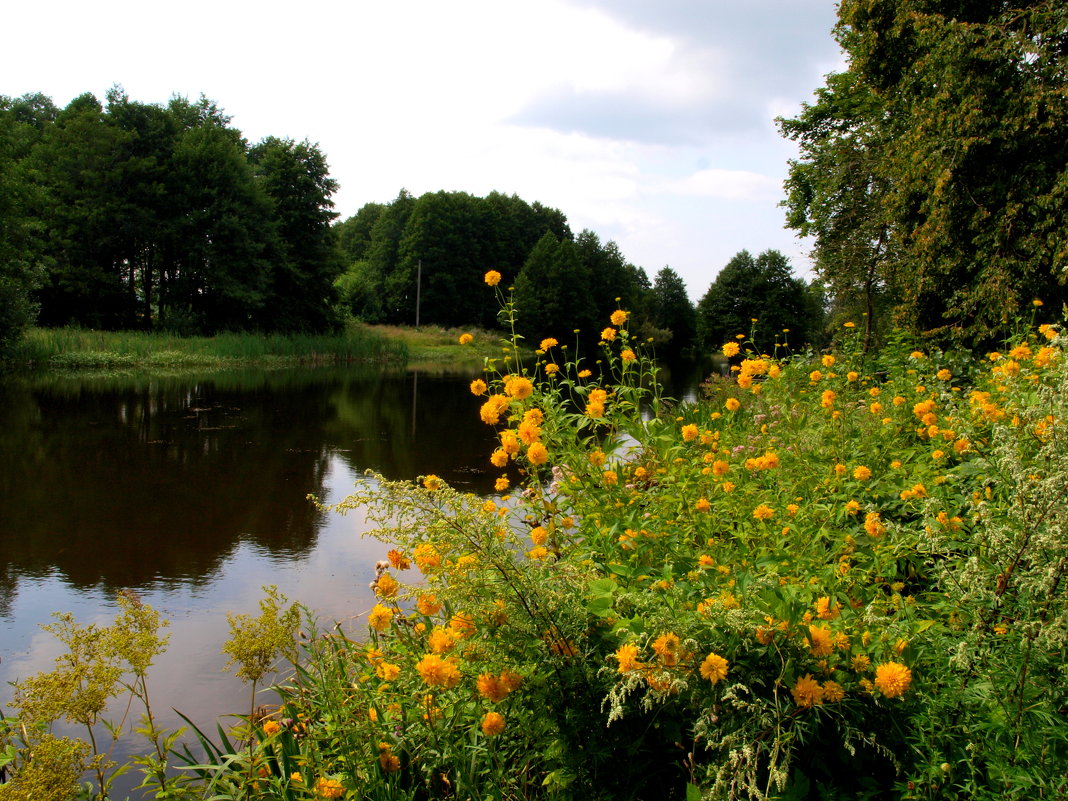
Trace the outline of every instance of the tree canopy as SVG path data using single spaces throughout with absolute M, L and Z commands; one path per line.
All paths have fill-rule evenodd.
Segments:
M 4 306 L 25 325 L 38 305 L 40 322 L 47 325 L 75 324 L 111 328 L 159 328 L 204 333 L 226 329 L 322 330 L 334 324 L 332 285 L 342 266 L 334 242 L 331 194 L 337 189 L 318 146 L 270 137 L 251 148 L 214 101 L 173 98 L 166 106 L 135 102 L 119 87 L 109 90 L 104 104 L 91 94 L 80 95 L 60 110 L 41 94 L 0 99 L 0 203 L 19 197 L 18 214 L 3 214 L 7 223 L 0 244 L 18 255 L 0 255 L 3 274 L 18 275 L 20 302 Z M 1 292 L 15 285 L 0 277 Z
M 780 121 L 783 133 L 799 143 L 802 157 L 790 165 L 788 225 L 816 236 L 815 267 L 839 303 L 861 296 L 871 311 L 880 295 L 893 304 L 899 322 L 951 339 L 975 342 L 1002 335 L 1034 298 L 1057 312 L 1068 297 L 1068 240 L 1064 235 L 1068 204 L 1068 103 L 1064 102 L 1068 60 L 1068 7 L 1053 0 L 938 2 L 934 0 L 842 0 L 835 34 L 848 59 L 848 70 L 833 76 L 797 119 Z
M 713 350 L 740 335 L 750 338 L 758 350 L 771 353 L 777 344 L 803 345 L 819 330 L 820 311 L 807 283 L 793 275 L 788 259 L 777 250 L 766 250 L 755 258 L 745 249 L 734 256 L 720 272 L 697 305 L 698 340 L 706 349 Z

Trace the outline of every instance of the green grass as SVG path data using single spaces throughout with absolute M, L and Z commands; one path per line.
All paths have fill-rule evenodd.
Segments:
M 409 350 L 402 340 L 387 338 L 362 325 L 353 325 L 336 335 L 226 333 L 211 337 L 181 337 L 171 334 L 122 331 L 102 331 L 71 328 L 31 329 L 16 349 L 10 362 L 16 366 L 67 369 L 197 368 L 206 367 L 223 367 L 241 364 L 274 366 L 352 363 L 407 363 Z

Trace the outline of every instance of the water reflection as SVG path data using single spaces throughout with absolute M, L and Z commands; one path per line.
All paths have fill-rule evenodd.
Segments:
M 305 499 L 310 492 L 321 496 L 328 459 L 335 453 L 355 471 L 373 469 L 396 479 L 434 472 L 478 491 L 488 491 L 491 480 L 483 471 L 490 432 L 478 421 L 474 399 L 464 390 L 469 377 L 371 373 L 329 369 L 221 373 L 217 375 L 83 380 L 52 377 L 8 382 L 0 390 L 0 462 L 6 466 L 0 478 L 0 615 L 5 613 L 19 576 L 59 575 L 76 587 L 144 587 L 153 582 L 201 582 L 214 575 L 239 543 L 247 542 L 281 559 L 300 558 L 314 547 L 322 516 Z

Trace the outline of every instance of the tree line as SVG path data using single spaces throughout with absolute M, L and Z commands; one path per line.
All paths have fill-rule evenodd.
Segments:
M 0 241 L 0 289 L 4 302 L 4 330 L 15 329 L 36 319 L 42 326 L 75 325 L 112 329 L 159 328 L 194 334 L 226 330 L 321 330 L 329 325 L 333 316 L 332 285 L 342 268 L 330 226 L 335 216 L 330 197 L 337 187 L 316 144 L 271 137 L 251 146 L 213 101 L 174 98 L 165 106 L 132 101 L 121 88 L 112 88 L 103 104 L 93 94 L 83 94 L 61 109 L 40 93 L 13 99 L 0 96 L 0 211 L 4 226 Z
M 799 342 L 817 330 L 818 307 L 781 253 L 737 254 L 695 308 L 680 274 L 667 265 L 650 280 L 644 269 L 629 262 L 616 244 L 587 229 L 574 234 L 563 211 L 496 192 L 480 198 L 463 192 L 434 192 L 415 197 L 403 189 L 391 203 L 368 203 L 347 219 L 335 222 L 332 195 L 338 188 L 317 145 L 272 137 L 251 145 L 212 100 L 174 97 L 165 105 L 138 103 L 116 86 L 101 101 L 83 93 L 61 109 L 41 93 L 0 99 L 0 344 L 9 346 L 28 325 L 155 330 L 201 335 L 227 330 L 318 332 L 335 328 L 351 317 L 370 323 L 497 327 L 498 308 L 482 281 L 487 268 L 498 270 L 517 301 L 520 333 L 531 342 L 550 336 L 595 342 L 612 310 L 630 309 L 633 331 L 667 357 L 718 345 L 725 338 L 750 329 L 753 316 L 764 319 L 763 331 L 793 325 Z
M 1036 300 L 1040 322 L 1059 320 L 1068 297 L 1068 176 L 1068 5 L 1050 0 L 944 2 L 940 0 L 842 0 L 834 33 L 848 60 L 847 70 L 831 75 L 798 117 L 778 120 L 782 134 L 798 143 L 801 157 L 791 163 L 786 204 L 788 226 L 815 238 L 814 267 L 827 294 L 832 320 L 867 319 L 869 341 L 893 324 L 920 331 L 949 343 L 974 345 L 998 340 Z

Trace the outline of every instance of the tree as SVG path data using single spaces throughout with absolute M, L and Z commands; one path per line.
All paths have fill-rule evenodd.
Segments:
M 592 340 L 598 321 L 590 304 L 591 286 L 590 272 L 581 259 L 576 244 L 567 239 L 558 240 L 552 232 L 546 232 L 534 247 L 515 281 L 514 299 L 518 309 L 517 331 L 529 342 L 534 343 L 545 337 L 552 336 L 564 342 L 577 328 Z
M 334 282 L 344 268 L 331 225 L 336 216 L 331 197 L 339 185 L 330 176 L 325 156 L 317 146 L 306 141 L 297 143 L 292 140 L 268 137 L 249 151 L 248 158 L 260 189 L 265 193 L 273 209 L 274 235 L 277 239 L 277 252 L 272 260 L 268 288 L 257 317 L 258 328 L 288 331 L 322 331 L 334 326 Z
M 24 165 L 40 188 L 40 204 L 33 212 L 39 223 L 47 229 L 49 272 L 39 294 L 41 322 L 51 325 L 75 323 L 92 327 L 126 327 L 134 318 L 136 302 L 123 275 L 122 232 L 119 222 L 125 206 L 123 161 L 116 158 L 133 136 L 108 122 L 100 102 L 91 94 L 84 94 L 71 101 L 43 131 L 39 141 L 27 156 Z
M 754 331 L 753 341 L 758 350 L 769 353 L 775 345 L 787 341 L 795 347 L 806 342 L 818 326 L 811 294 L 805 282 L 793 276 L 787 258 L 777 250 L 767 250 L 755 258 L 744 250 L 734 256 L 720 272 L 698 304 L 697 311 L 698 340 L 705 349 L 716 349 L 739 334 L 748 335 Z M 789 334 L 784 338 L 783 329 L 789 329 Z
M 794 120 L 778 119 L 781 132 L 798 143 L 805 159 L 791 161 L 786 190 L 787 226 L 798 231 L 801 236 L 814 236 L 813 265 L 834 306 L 830 315 L 834 323 L 863 320 L 865 351 L 877 333 L 877 322 L 888 316 L 889 306 L 897 296 L 892 280 L 894 266 L 891 249 L 890 224 L 884 211 L 890 186 L 878 173 L 878 161 L 888 138 L 887 126 L 873 113 L 879 104 L 870 91 L 859 85 L 856 76 L 849 72 L 828 76 L 826 87 L 818 89 L 816 105 L 803 104 L 802 114 Z
M 834 215 L 865 220 L 863 237 L 878 242 L 877 232 L 885 228 L 884 251 L 876 266 L 877 278 L 894 291 L 899 320 L 921 330 L 953 339 L 976 342 L 1005 335 L 1015 317 L 1037 296 L 1052 310 L 1068 299 L 1068 241 L 1063 235 L 1068 219 L 1068 105 L 1063 101 L 1068 71 L 1068 7 L 1053 0 L 1029 0 L 1012 4 L 990 0 L 947 3 L 934 0 L 843 0 L 835 33 L 850 61 L 846 77 L 830 76 L 827 89 L 799 120 L 786 122 L 784 132 L 798 134 L 803 156 L 790 171 L 794 186 L 815 186 L 814 205 L 794 204 L 816 227 L 818 262 L 846 264 L 855 240 L 835 241 Z M 871 179 L 852 186 L 837 173 L 836 155 Z M 814 116 L 825 116 L 828 133 L 806 138 L 803 131 Z M 822 205 L 838 194 L 832 213 Z
M 35 321 L 37 308 L 32 295 L 41 283 L 44 275 L 41 263 L 43 251 L 39 228 L 28 211 L 35 190 L 18 168 L 20 129 L 28 124 L 12 111 L 7 98 L 0 97 L 0 357 L 4 356 L 19 339 L 27 326 Z
M 696 310 L 688 295 L 684 281 L 678 273 L 666 265 L 658 272 L 650 294 L 649 305 L 649 317 L 656 327 L 670 332 L 670 339 L 661 343 L 657 350 L 667 356 L 677 356 L 693 345 L 696 332 Z
M 639 327 L 646 318 L 646 293 L 648 289 L 648 280 L 643 271 L 628 263 L 616 243 L 612 241 L 602 244 L 598 236 L 587 228 L 578 235 L 575 244 L 579 257 L 583 262 L 589 275 L 590 285 L 588 326 L 596 329 L 595 333 L 601 330 L 614 310 L 621 308 L 632 312 L 631 323 L 632 328 Z M 561 291 L 571 291 L 565 285 Z

